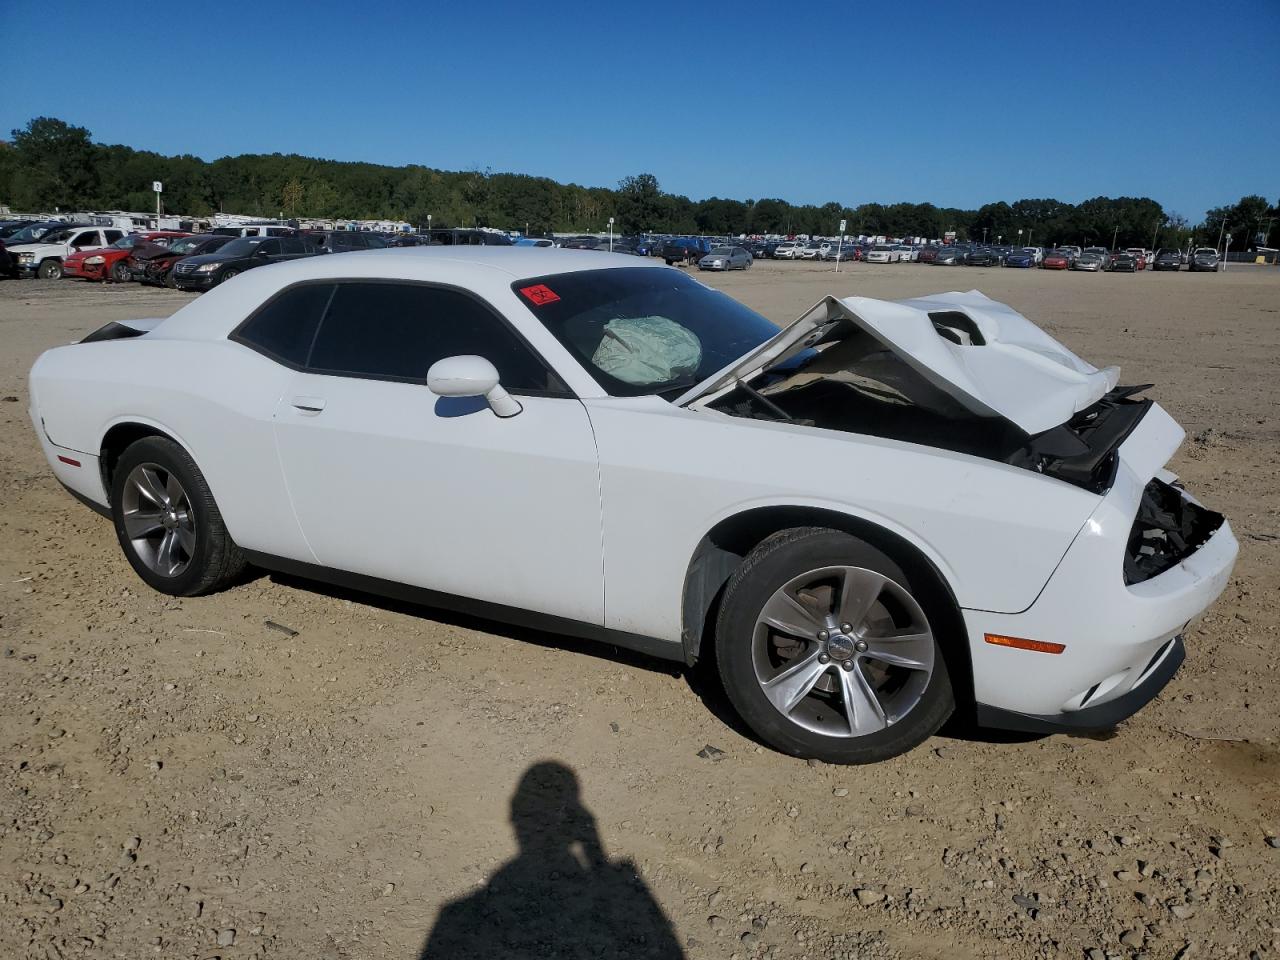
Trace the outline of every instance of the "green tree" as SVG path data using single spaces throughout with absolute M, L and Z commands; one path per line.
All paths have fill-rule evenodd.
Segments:
M 11 131 L 16 162 L 11 181 L 14 206 L 32 210 L 60 208 L 72 209 L 97 206 L 99 167 L 96 148 L 91 141 L 89 130 L 53 118 L 39 117 L 32 120 L 24 128 Z

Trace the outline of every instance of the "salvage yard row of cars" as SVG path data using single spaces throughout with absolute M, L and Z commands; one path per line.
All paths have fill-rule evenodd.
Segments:
M 652 258 L 549 249 L 425 248 L 330 256 L 296 253 L 301 237 L 251 236 L 176 262 L 222 282 L 165 319 L 115 321 L 38 357 L 29 375 L 29 416 L 54 477 L 111 519 L 122 552 L 139 579 L 158 592 L 187 598 L 237 586 L 249 566 L 627 647 L 689 665 L 710 658 L 732 706 L 760 740 L 787 754 L 845 764 L 886 760 L 920 745 L 955 712 L 987 726 L 1040 733 L 1107 729 L 1139 709 L 1169 683 L 1186 655 L 1183 633 L 1226 587 L 1239 548 L 1227 520 L 1189 493 L 1167 467 L 1185 432 L 1140 386 L 1123 386 L 1117 366 L 1094 367 L 1014 310 L 972 291 L 894 301 L 828 297 L 782 328 L 722 292 Z M 275 241 L 276 266 L 236 276 L 237 265 Z M 387 511 L 369 503 L 372 474 L 381 500 L 404 507 Z
M 219 228 L 200 234 L 161 230 L 128 232 L 121 227 L 46 221 L 0 221 L 0 275 L 144 283 L 202 292 L 255 267 L 329 253 L 414 245 L 559 246 L 563 248 L 660 258 L 668 264 L 696 264 L 701 271 L 747 270 L 758 259 L 903 263 L 1119 272 L 1181 270 L 1216 272 L 1220 268 L 1216 250 L 1198 247 L 1191 255 L 1168 249 L 1153 252 L 1138 248 L 1112 252 L 1102 247 L 1066 246 L 1054 249 L 994 245 L 870 243 L 854 239 L 769 241 L 726 239 L 714 242 L 702 237 L 620 237 L 611 241 L 592 236 L 559 240 L 524 238 L 515 241 L 496 231 L 436 230 L 427 235 L 389 235 L 347 230 L 298 230 L 275 222 Z

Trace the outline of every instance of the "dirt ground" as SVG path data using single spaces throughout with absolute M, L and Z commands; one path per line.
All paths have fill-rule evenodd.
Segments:
M 167 315 L 190 299 L 176 292 L 64 282 L 0 282 L 0 958 L 414 958 L 432 937 L 431 956 L 778 958 L 1280 958 L 1280 694 L 1276 664 L 1280 538 L 1280 270 L 1234 266 L 1225 274 L 1098 275 L 907 265 L 827 267 L 764 261 L 748 273 L 705 277 L 777 321 L 791 320 L 826 292 L 894 297 L 974 287 L 1021 310 L 1093 362 L 1123 366 L 1122 383 L 1146 383 L 1189 433 L 1172 466 L 1204 501 L 1229 515 L 1242 544 L 1239 564 L 1222 600 L 1188 633 L 1188 663 L 1157 701 L 1108 737 L 1018 739 L 952 728 L 904 758 L 864 769 L 811 765 L 764 750 L 744 736 L 703 678 L 626 652 L 266 576 L 210 598 L 174 601 L 145 589 L 122 558 L 109 523 L 68 497 L 47 471 L 27 420 L 26 372 L 37 354 L 113 319 Z

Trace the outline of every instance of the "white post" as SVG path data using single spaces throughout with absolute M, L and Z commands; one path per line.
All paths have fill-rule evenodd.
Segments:
M 843 242 L 847 225 L 847 220 L 841 219 L 839 226 L 839 234 L 838 249 L 834 272 L 838 273 L 842 255 Z
M 608 220 L 609 238 L 609 250 L 612 254 L 613 248 L 613 227 L 615 220 L 615 218 L 611 216 Z
M 160 229 L 159 221 L 161 214 L 161 205 L 162 181 L 153 181 L 153 190 L 156 195 L 156 208 L 157 218 L 156 229 Z
M 1222 272 L 1226 272 L 1227 268 L 1227 255 L 1232 238 L 1232 237 L 1229 233 L 1225 238 L 1225 244 L 1222 262 Z

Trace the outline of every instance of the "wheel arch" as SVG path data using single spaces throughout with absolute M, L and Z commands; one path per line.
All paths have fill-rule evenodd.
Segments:
M 106 430 L 99 446 L 99 468 L 104 489 L 110 499 L 114 472 L 120 457 L 128 447 L 139 440 L 154 436 L 169 440 L 181 447 L 195 460 L 193 452 L 173 431 L 156 423 L 139 418 L 121 420 L 114 423 Z
M 916 589 L 923 592 L 926 609 L 943 617 L 938 634 L 957 697 L 971 700 L 973 687 L 971 658 L 965 625 L 958 601 L 946 577 L 925 551 L 901 534 L 865 518 L 822 507 L 773 505 L 752 508 L 722 519 L 700 539 L 687 568 L 682 599 L 682 641 L 686 663 L 693 665 L 702 654 L 703 642 L 713 634 L 721 598 L 729 580 L 752 549 L 768 537 L 786 528 L 819 526 L 846 532 L 881 550 L 903 569 Z

